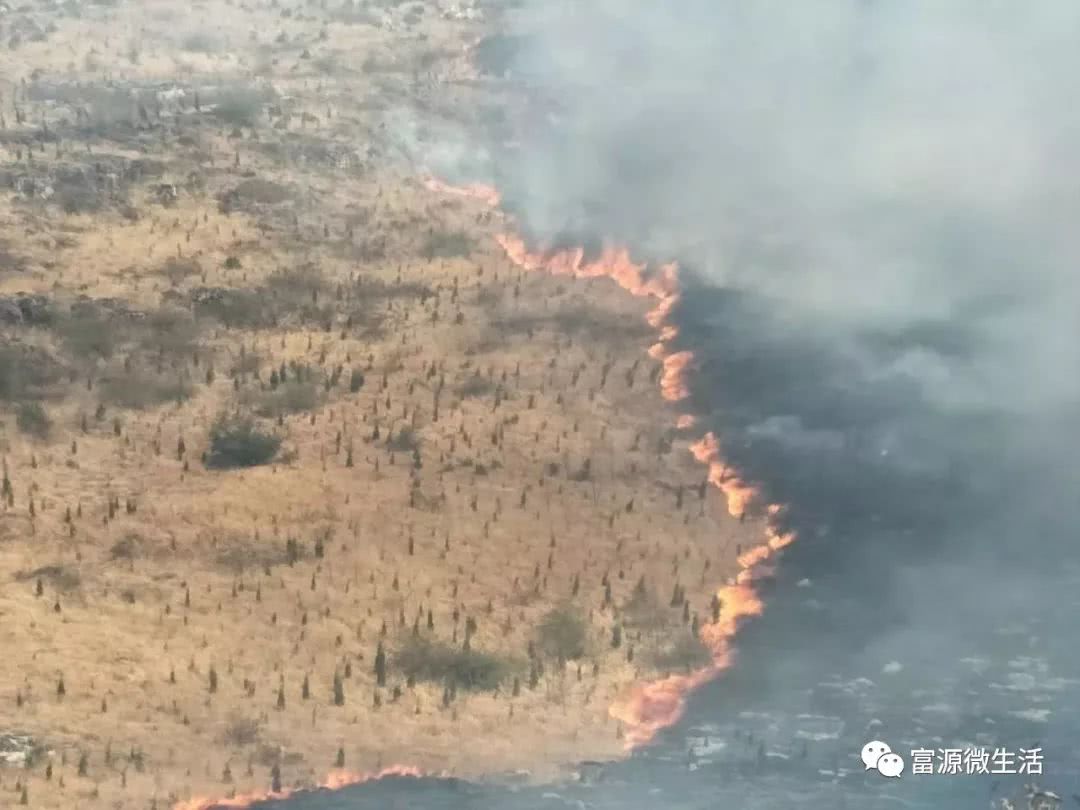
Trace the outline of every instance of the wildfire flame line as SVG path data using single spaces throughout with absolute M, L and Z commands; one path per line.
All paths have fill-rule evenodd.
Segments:
M 624 725 L 626 745 L 629 750 L 651 741 L 659 731 L 676 723 L 683 714 L 687 694 L 715 677 L 734 662 L 734 639 L 742 620 L 762 614 L 764 605 L 754 588 L 754 582 L 772 570 L 766 566 L 780 550 L 795 540 L 795 534 L 774 528 L 782 508 L 774 504 L 768 506 L 764 541 L 738 556 L 739 574 L 715 592 L 721 606 L 716 620 L 702 626 L 699 636 L 711 653 L 712 664 L 688 675 L 676 675 L 635 685 L 609 709 L 610 714 Z M 495 237 L 511 261 L 525 270 L 544 270 L 554 274 L 585 278 L 608 277 L 634 296 L 655 298 L 657 303 L 646 315 L 647 322 L 658 331 L 658 340 L 649 350 L 649 355 L 661 362 L 660 389 L 665 400 L 679 402 L 689 397 L 694 358 L 692 351 L 671 349 L 679 330 L 669 320 L 681 297 L 677 263 L 665 264 L 652 274 L 644 264 L 634 263 L 626 249 L 606 247 L 598 258 L 587 262 L 582 247 L 545 253 L 530 251 L 522 238 L 506 232 Z M 724 463 L 717 435 L 709 431 L 690 446 L 693 456 L 708 469 L 708 480 L 724 494 L 729 515 L 742 520 L 752 505 L 761 500 L 761 493 Z M 472 190 L 466 194 L 482 200 L 499 198 L 496 189 Z M 689 430 L 697 421 L 691 413 L 678 416 L 677 427 Z
M 447 194 L 455 196 L 477 199 L 492 207 L 497 207 L 501 201 L 501 195 L 495 188 L 482 184 L 476 183 L 463 186 L 456 186 L 448 184 L 429 174 L 424 174 L 421 179 L 425 187 L 434 192 Z
M 273 800 L 283 800 L 304 791 L 321 789 L 336 790 L 346 787 L 391 776 L 406 776 L 419 777 L 425 775 L 418 769 L 410 766 L 394 765 L 372 773 L 357 773 L 341 769 L 332 770 L 323 783 L 314 788 L 299 790 L 284 787 L 281 791 L 262 791 L 247 793 L 228 798 L 196 798 L 180 802 L 174 805 L 173 810 L 215 810 L 219 808 L 246 808 L 258 802 Z

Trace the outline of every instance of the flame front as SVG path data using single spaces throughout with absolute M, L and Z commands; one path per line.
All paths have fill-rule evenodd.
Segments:
M 498 206 L 501 201 L 501 195 L 494 187 L 480 183 L 474 183 L 463 186 L 456 186 L 450 185 L 429 174 L 422 176 L 422 181 L 425 187 L 434 192 L 469 198 L 478 200 L 492 207 Z
M 271 790 L 248 793 L 227 798 L 199 797 L 179 802 L 173 806 L 173 810 L 216 810 L 216 808 L 246 808 L 258 802 L 286 799 L 302 791 L 288 788 L 275 792 Z M 424 775 L 420 770 L 412 766 L 392 765 L 376 772 L 360 773 L 339 769 L 332 770 L 323 782 L 314 788 L 304 790 L 326 789 L 336 790 L 370 781 L 393 776 L 403 776 L 420 777 Z
M 677 417 L 676 427 L 681 430 L 686 430 L 692 428 L 696 425 L 697 421 L 696 417 L 692 414 L 682 414 Z
M 733 640 L 743 619 L 762 614 L 763 604 L 754 588 L 754 582 L 769 574 L 776 553 L 796 539 L 794 533 L 777 531 L 773 526 L 782 509 L 778 505 L 770 505 L 765 509 L 768 520 L 763 542 L 738 556 L 739 573 L 732 582 L 715 592 L 720 605 L 716 620 L 701 627 L 700 638 L 711 653 L 712 664 L 687 675 L 675 675 L 635 685 L 610 708 L 610 715 L 624 724 L 626 745 L 629 750 L 649 742 L 661 730 L 675 724 L 683 714 L 687 694 L 730 666 L 734 658 Z M 634 263 L 626 249 L 606 247 L 595 261 L 586 262 L 584 249 L 576 248 L 546 253 L 530 251 L 522 238 L 510 233 L 495 237 L 512 262 L 522 268 L 584 278 L 609 277 L 630 294 L 657 298 L 657 304 L 646 315 L 647 323 L 658 331 L 658 340 L 649 350 L 649 355 L 661 363 L 660 387 L 663 398 L 674 403 L 688 398 L 695 356 L 689 351 L 669 348 L 679 331 L 669 320 L 679 301 L 678 266 L 673 263 L 664 265 L 655 273 L 649 273 L 645 265 Z M 695 458 L 707 467 L 707 480 L 724 494 L 729 515 L 742 520 L 761 499 L 760 491 L 743 480 L 722 459 L 719 439 L 710 431 L 689 447 Z M 692 414 L 679 415 L 676 424 L 679 429 L 691 428 L 697 421 Z
M 792 532 L 780 532 L 774 527 L 782 508 L 774 503 L 766 507 L 767 522 L 764 541 L 738 557 L 740 571 L 733 581 L 715 591 L 720 607 L 715 620 L 702 626 L 699 637 L 711 652 L 712 664 L 688 675 L 676 675 L 635 685 L 610 708 L 610 715 L 624 724 L 626 745 L 631 749 L 651 741 L 659 731 L 676 723 L 683 714 L 687 694 L 730 666 L 734 658 L 733 640 L 743 620 L 763 613 L 763 604 L 754 587 L 757 580 L 771 573 L 776 553 L 796 539 Z M 667 401 L 677 402 L 688 398 L 694 359 L 693 352 L 668 348 L 679 334 L 676 325 L 668 322 L 679 301 L 678 265 L 674 263 L 663 265 L 655 272 L 649 272 L 644 264 L 635 263 L 626 249 L 607 246 L 596 260 L 586 261 L 583 247 L 550 252 L 530 251 L 523 238 L 510 232 L 495 237 L 512 263 L 526 270 L 539 270 L 581 278 L 608 277 L 634 296 L 655 298 L 658 302 L 646 315 L 647 323 L 658 331 L 658 340 L 649 350 L 649 355 L 663 364 L 660 379 L 661 393 Z M 695 458 L 707 467 L 707 480 L 724 494 L 730 516 L 742 519 L 761 498 L 761 493 L 722 461 L 719 439 L 710 431 L 689 447 Z M 496 208 L 502 199 L 496 188 L 477 184 L 457 188 L 429 176 L 423 182 L 433 191 L 475 199 Z M 679 415 L 676 426 L 687 430 L 697 422 L 692 414 Z M 184 810 L 204 810 L 198 805 Z
M 610 714 L 626 726 L 624 739 L 629 750 L 650 742 L 658 732 L 676 723 L 683 715 L 687 694 L 710 681 L 731 665 L 734 659 L 733 639 L 742 620 L 762 614 L 763 604 L 749 582 L 743 583 L 737 582 L 720 588 L 716 594 L 721 603 L 717 621 L 703 625 L 700 631 L 701 640 L 709 650 L 712 658 L 711 664 L 697 671 L 684 675 L 675 675 L 634 685 L 623 697 L 610 707 Z

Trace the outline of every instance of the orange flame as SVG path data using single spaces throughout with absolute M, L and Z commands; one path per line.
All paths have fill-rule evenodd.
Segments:
M 693 414 L 682 414 L 677 417 L 676 426 L 680 430 L 690 429 L 696 425 L 697 419 Z
M 703 626 L 699 636 L 710 652 L 713 661 L 710 665 L 686 675 L 673 675 L 660 679 L 636 684 L 610 708 L 610 715 L 626 725 L 624 740 L 629 750 L 650 742 L 658 732 L 675 724 L 683 715 L 687 694 L 710 681 L 731 665 L 734 659 L 733 638 L 744 619 L 763 613 L 763 604 L 749 583 L 736 582 L 721 588 L 715 593 L 721 604 L 717 621 Z
M 683 381 L 674 378 L 683 377 L 693 358 L 691 352 L 678 352 L 668 357 L 664 344 L 673 341 L 678 335 L 677 327 L 667 322 L 678 301 L 677 264 L 671 263 L 661 266 L 656 273 L 648 273 L 646 265 L 633 262 L 627 250 L 621 248 L 605 247 L 598 258 L 586 263 L 584 248 L 575 248 L 547 253 L 531 252 L 522 238 L 512 234 L 500 234 L 495 238 L 513 263 L 526 270 L 544 270 L 559 275 L 569 275 L 579 278 L 611 278 L 623 289 L 638 297 L 649 297 L 658 299 L 657 305 L 645 315 L 647 322 L 659 331 L 659 342 L 650 349 L 650 355 L 665 362 L 665 372 L 672 363 L 671 376 L 662 388 L 672 394 L 671 399 L 682 399 L 690 393 Z
M 425 187 L 434 192 L 469 198 L 478 200 L 492 207 L 498 206 L 501 201 L 501 194 L 494 187 L 480 183 L 474 183 L 463 186 L 456 186 L 450 185 L 430 175 L 426 175 L 421 179 Z
M 686 695 L 730 666 L 734 658 L 733 642 L 742 620 L 762 614 L 763 604 L 753 587 L 755 581 L 773 572 L 767 565 L 780 550 L 795 540 L 793 532 L 780 533 L 772 524 L 782 510 L 777 504 L 766 508 L 768 518 L 764 542 L 744 552 L 736 559 L 741 570 L 733 581 L 716 592 L 720 607 L 716 621 L 703 625 L 699 636 L 711 653 L 712 664 L 696 672 L 637 684 L 610 707 L 610 715 L 624 724 L 626 745 L 629 750 L 652 740 L 659 731 L 676 723 L 684 712 Z M 606 248 L 595 261 L 585 262 L 583 248 L 546 253 L 529 251 L 523 239 L 509 233 L 495 237 L 511 261 L 522 268 L 584 278 L 608 276 L 631 294 L 659 299 L 657 305 L 645 315 L 648 323 L 659 332 L 659 341 L 649 348 L 649 356 L 663 363 L 659 386 L 664 399 L 675 402 L 688 398 L 694 355 L 687 350 L 672 351 L 667 347 L 679 335 L 676 326 L 667 322 L 679 301 L 678 267 L 675 263 L 664 265 L 657 274 L 648 274 L 644 265 L 634 263 L 625 249 Z M 723 462 L 718 438 L 710 431 L 689 447 L 694 458 L 708 468 L 708 480 L 724 494 L 730 516 L 742 519 L 752 504 L 760 501 L 760 493 Z M 677 428 L 691 427 L 697 421 L 691 414 L 678 416 Z
M 741 480 L 735 471 L 722 462 L 719 441 L 712 432 L 708 432 L 699 440 L 691 445 L 690 449 L 696 460 L 708 467 L 708 478 L 711 483 L 722 491 L 726 497 L 729 513 L 732 517 L 741 518 L 746 514 L 749 506 L 754 500 L 759 498 L 759 493 L 754 487 Z M 779 507 L 769 506 L 768 513 L 771 519 L 779 514 Z
M 174 805 L 173 810 L 214 810 L 214 808 L 246 808 L 258 802 L 273 800 L 282 800 L 308 790 L 326 789 L 335 790 L 387 777 L 398 776 L 420 777 L 424 775 L 420 770 L 411 766 L 393 765 L 372 773 L 357 773 L 341 769 L 332 770 L 324 781 L 315 788 L 300 790 L 285 788 L 277 792 L 267 790 L 239 795 L 227 798 L 211 798 L 201 797 L 182 801 Z
M 680 351 L 665 356 L 663 360 L 663 369 L 660 381 L 662 396 L 669 401 L 679 401 L 686 398 L 690 392 L 688 387 L 686 370 L 693 360 L 693 354 L 689 351 Z

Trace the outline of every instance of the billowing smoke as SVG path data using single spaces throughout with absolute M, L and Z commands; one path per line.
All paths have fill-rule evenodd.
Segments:
M 791 551 L 769 615 L 747 634 L 745 660 L 764 671 L 753 683 L 777 700 L 793 679 L 834 672 L 886 681 L 901 661 L 912 678 L 897 711 L 917 714 L 931 681 L 965 684 L 969 714 L 1007 715 L 994 676 L 972 660 L 987 656 L 1014 674 L 1028 656 L 1041 662 L 1026 696 L 1048 709 L 1058 699 L 1041 685 L 1077 661 L 1062 640 L 1067 617 L 1078 615 L 1076 596 L 1056 575 L 1077 558 L 1079 385 L 1080 107 L 1075 102 L 1080 6 L 1067 2 L 783 2 L 595 0 L 567 5 L 534 1 L 509 20 L 516 52 L 508 67 L 544 97 L 544 114 L 517 133 L 523 146 L 500 165 L 500 186 L 525 228 L 539 241 L 606 237 L 653 258 L 678 259 L 694 280 L 681 312 L 685 342 L 698 353 L 697 404 L 711 418 L 731 458 L 791 511 L 802 539 Z M 1023 711 L 1053 737 L 1056 715 Z
M 1079 322 L 1072 315 L 1079 244 L 1074 238 L 1080 109 L 1070 101 L 1077 61 L 1072 33 L 1080 12 L 1067 2 L 1044 3 L 1033 9 L 1001 2 L 787 4 L 693 0 L 676 4 L 593 2 L 547 20 L 520 56 L 522 68 L 541 81 L 562 108 L 560 126 L 530 132 L 544 148 L 526 148 L 520 166 L 508 166 L 529 226 L 542 231 L 596 231 L 637 242 L 639 249 L 689 260 L 708 280 L 778 298 L 801 316 L 849 332 L 936 325 L 991 350 L 959 365 L 933 349 L 906 353 L 884 372 L 914 377 L 938 401 L 957 408 L 992 403 L 1033 409 L 1076 398 L 1080 379 L 1060 371 L 1074 358 Z

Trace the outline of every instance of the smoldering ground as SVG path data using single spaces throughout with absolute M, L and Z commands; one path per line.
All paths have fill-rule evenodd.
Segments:
M 510 21 L 497 66 L 525 78 L 544 99 L 546 116 L 517 133 L 522 147 L 497 165 L 506 204 L 539 243 L 587 235 L 629 245 L 641 256 L 680 259 L 690 288 L 678 313 L 683 342 L 699 357 L 693 404 L 722 438 L 727 457 L 788 511 L 801 540 L 788 550 L 766 616 L 744 633 L 739 671 L 697 703 L 727 701 L 820 709 L 819 681 L 868 678 L 877 690 L 853 725 L 879 714 L 893 715 L 897 734 L 933 733 L 968 740 L 983 732 L 1005 745 L 1054 738 L 1059 761 L 1077 747 L 1055 678 L 1079 666 L 1065 639 L 1080 608 L 1066 573 L 1076 562 L 1078 385 L 1077 176 L 1080 112 L 1070 101 L 1079 75 L 1074 43 L 1080 12 L 1074 4 L 836 2 L 827 5 L 689 0 L 675 4 L 595 0 L 569 7 L 528 2 Z M 936 701 L 941 715 L 931 723 L 919 709 Z

